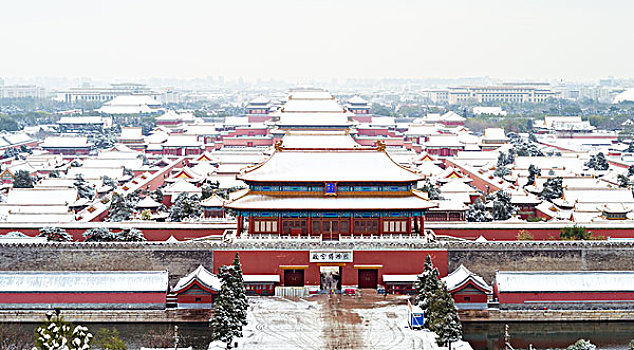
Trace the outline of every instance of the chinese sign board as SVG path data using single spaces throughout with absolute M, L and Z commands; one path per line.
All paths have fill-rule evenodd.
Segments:
M 310 262 L 353 262 L 353 251 L 310 251 Z

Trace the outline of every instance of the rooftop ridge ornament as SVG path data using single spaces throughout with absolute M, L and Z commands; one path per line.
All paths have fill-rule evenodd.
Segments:
M 280 141 L 276 141 L 274 146 L 276 151 L 282 151 L 283 147 L 283 140 L 278 140 Z
M 376 150 L 380 152 L 384 152 L 386 149 L 386 143 L 384 141 L 378 140 Z

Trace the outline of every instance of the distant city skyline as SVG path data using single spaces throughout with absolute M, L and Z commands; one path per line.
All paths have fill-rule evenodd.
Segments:
M 160 78 L 187 80 L 221 76 L 228 80 L 243 79 L 250 82 L 273 79 L 298 82 L 356 79 L 407 78 L 417 79 L 434 78 L 489 77 L 496 80 L 593 81 L 610 76 L 627 79 L 634 78 L 632 24 L 630 17 L 634 10 L 634 3 L 620 0 L 594 1 L 535 0 L 531 1 L 363 1 L 307 0 L 261 1 L 249 0 L 229 2 L 203 1 L 172 2 L 162 1 L 87 1 L 73 0 L 58 2 L 32 0 L 0 4 L 0 37 L 2 41 L 0 60 L 0 75 L 6 82 L 35 80 L 39 77 L 103 81 L 143 81 Z

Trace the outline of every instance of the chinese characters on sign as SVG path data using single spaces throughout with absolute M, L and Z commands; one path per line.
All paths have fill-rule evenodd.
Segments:
M 353 251 L 310 251 L 310 262 L 353 262 Z
M 326 183 L 325 186 L 325 194 L 328 195 L 336 195 L 336 183 Z

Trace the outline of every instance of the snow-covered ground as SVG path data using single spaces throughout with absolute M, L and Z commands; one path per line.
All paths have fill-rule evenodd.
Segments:
M 243 331 L 243 336 L 240 349 L 274 349 L 278 350 L 305 349 L 324 349 L 322 329 L 323 325 L 321 318 L 320 304 L 315 300 L 297 299 L 293 300 L 279 297 L 255 297 L 249 299 L 248 325 Z
M 407 325 L 407 308 L 405 299 L 391 296 L 388 298 L 368 296 L 360 297 L 322 295 L 304 298 L 258 297 L 250 298 L 249 324 L 244 330 L 244 337 L 241 341 L 240 349 L 273 349 L 277 350 L 296 349 L 364 349 L 368 350 L 381 349 L 426 349 L 441 350 L 434 341 L 435 335 L 430 332 L 409 329 Z M 456 350 L 471 350 L 467 343 L 461 342 L 451 347 Z

